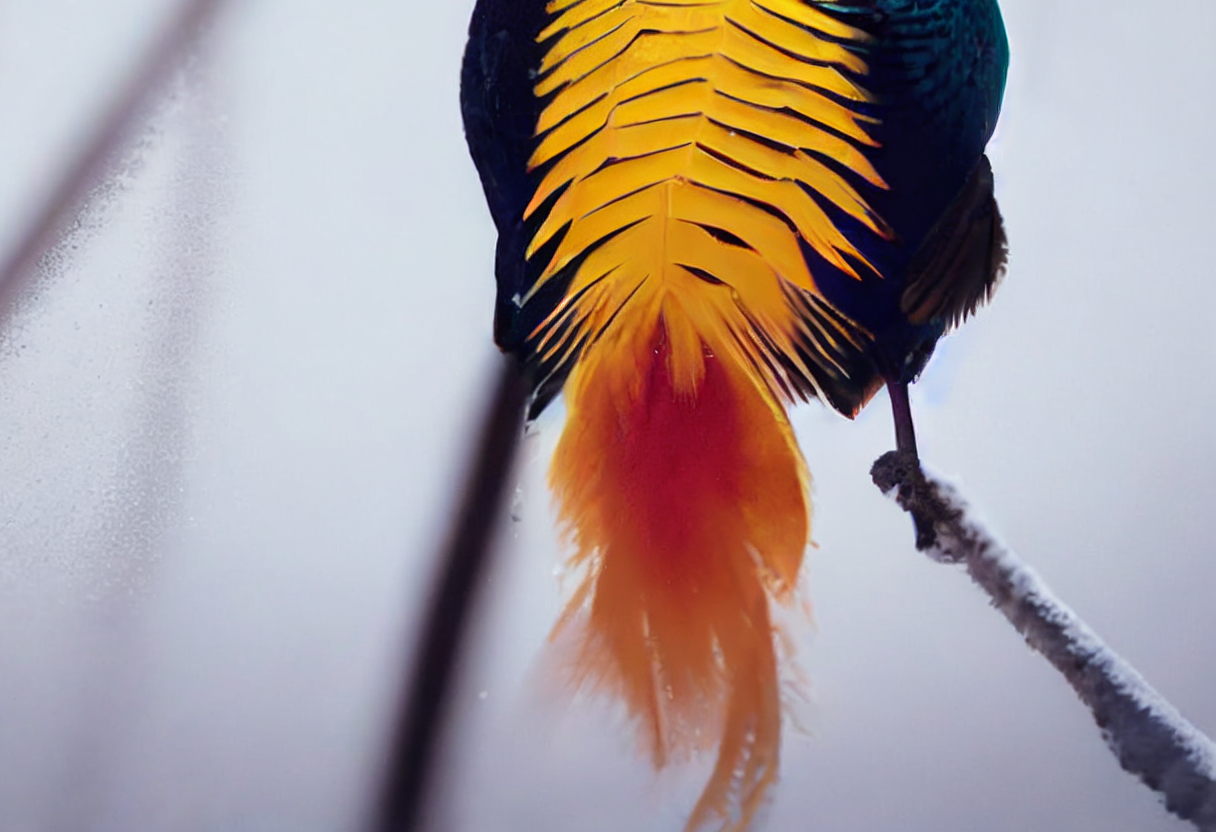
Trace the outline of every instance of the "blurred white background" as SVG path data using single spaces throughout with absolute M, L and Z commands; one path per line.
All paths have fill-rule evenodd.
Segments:
M 461 135 L 457 74 L 471 2 L 345 4 L 251 0 L 231 3 L 0 326 L 0 830 L 353 830 L 366 812 L 401 670 L 489 378 L 494 233 Z M 990 150 L 1012 246 L 1011 270 L 993 305 L 943 344 L 913 397 L 923 457 L 956 479 L 1008 543 L 1199 728 L 1216 735 L 1216 548 L 1212 541 L 1216 454 L 1216 207 L 1216 6 L 1206 0 L 1004 0 L 1014 58 L 1003 119 Z M 834 831 L 1183 830 L 1142 786 L 1120 770 L 1068 686 L 1026 646 L 961 572 L 914 553 L 909 520 L 868 482 L 869 463 L 894 443 L 885 397 L 851 424 L 812 403 L 792 415 L 815 479 L 816 527 L 805 580 L 816 624 L 794 629 L 808 693 L 786 738 L 783 774 L 765 829 Z M 526 440 L 513 521 L 507 520 L 460 690 L 433 827 L 458 832 L 680 830 L 706 767 L 653 775 L 636 755 L 628 726 L 604 703 L 567 700 L 546 687 L 539 657 L 562 598 L 544 471 L 562 416 L 555 406 Z M 5 252 L 176 3 L 171 0 L 0 0 L 0 252 Z

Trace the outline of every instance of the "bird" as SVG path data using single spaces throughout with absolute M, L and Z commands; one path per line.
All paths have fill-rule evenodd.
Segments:
M 568 683 L 621 701 L 655 769 L 701 754 L 716 754 L 710 775 L 688 816 L 686 830 L 753 828 L 777 781 L 783 712 L 781 674 L 786 652 L 774 609 L 794 603 L 811 530 L 810 476 L 789 421 L 788 406 L 813 397 L 851 419 L 884 387 L 890 391 L 898 451 L 917 457 L 908 393 L 941 338 L 987 302 L 1004 274 L 1008 248 L 986 148 L 1000 114 L 1010 51 L 997 0 L 476 0 L 461 72 L 461 105 L 467 142 L 497 230 L 494 341 L 523 367 L 531 392 L 528 417 L 535 418 L 561 393 L 567 413 L 548 474 L 571 564 L 581 577 L 552 633 Z

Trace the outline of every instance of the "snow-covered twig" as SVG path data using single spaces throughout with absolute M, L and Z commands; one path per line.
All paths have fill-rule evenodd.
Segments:
M 916 519 L 917 547 L 939 561 L 964 564 L 972 578 L 1033 648 L 1042 654 L 1060 671 L 1092 713 L 1107 744 L 1124 769 L 1161 794 L 1168 810 L 1206 832 L 1216 832 L 1216 744 L 1188 721 L 1050 591 L 1037 574 L 1000 543 L 972 516 L 968 506 L 953 487 L 925 474 L 915 459 L 892 451 L 876 461 L 870 473 L 875 483 Z

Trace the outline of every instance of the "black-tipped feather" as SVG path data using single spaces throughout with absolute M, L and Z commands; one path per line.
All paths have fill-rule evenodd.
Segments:
M 990 164 L 986 156 L 982 156 L 961 191 L 929 233 L 909 264 L 906 287 L 900 299 L 900 310 L 914 325 L 940 321 L 949 329 L 956 327 L 990 299 L 1004 273 L 1007 256 L 1007 241 L 1002 219 L 994 195 L 994 183 Z

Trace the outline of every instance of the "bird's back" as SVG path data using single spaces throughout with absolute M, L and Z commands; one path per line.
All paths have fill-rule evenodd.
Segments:
M 538 349 L 545 323 L 576 282 L 569 268 L 552 268 L 558 233 L 536 242 L 554 200 L 534 200 L 587 182 L 594 168 L 652 141 L 654 151 L 677 142 L 664 127 L 629 139 L 629 150 L 622 150 L 625 131 L 601 131 L 601 157 L 579 172 L 569 162 L 556 178 L 549 169 L 595 133 L 585 130 L 561 147 L 562 119 L 586 122 L 587 113 L 575 111 L 596 101 L 605 119 L 612 88 L 644 63 L 685 63 L 689 71 L 671 73 L 672 90 L 649 90 L 656 120 L 706 110 L 705 104 L 741 103 L 729 117 L 707 112 L 696 133 L 716 124 L 754 141 L 735 150 L 712 147 L 710 155 L 754 177 L 761 190 L 775 180 L 795 183 L 823 217 L 799 227 L 797 195 L 775 206 L 771 187 L 754 202 L 791 227 L 814 289 L 795 304 L 807 318 L 843 318 L 861 350 L 834 336 L 788 339 L 789 365 L 776 374 L 791 392 L 820 396 L 848 415 L 911 357 L 914 371 L 943 329 L 990 290 L 994 273 L 973 277 L 964 295 L 926 305 L 920 320 L 910 321 L 906 292 L 917 251 L 976 169 L 999 112 L 1009 52 L 996 0 L 853 0 L 849 2 L 647 2 L 643 0 L 478 0 L 462 76 L 462 104 L 469 141 L 499 231 L 496 339 L 504 349 L 521 353 L 537 369 L 537 410 L 560 388 L 574 356 Z M 725 231 L 736 221 L 727 205 L 710 206 Z M 580 60 L 600 61 L 594 77 L 578 78 Z M 991 189 L 990 178 L 972 184 L 977 205 Z M 739 90 L 740 68 L 751 70 L 752 92 Z M 772 110 L 800 121 L 788 132 Z M 810 158 L 800 165 L 780 163 L 780 154 Z M 618 122 L 623 104 L 616 100 L 610 110 Z M 770 148 L 767 167 L 754 158 Z M 731 285 L 738 276 L 709 275 Z M 787 265 L 781 278 L 797 284 Z M 671 166 L 671 177 L 693 178 Z

